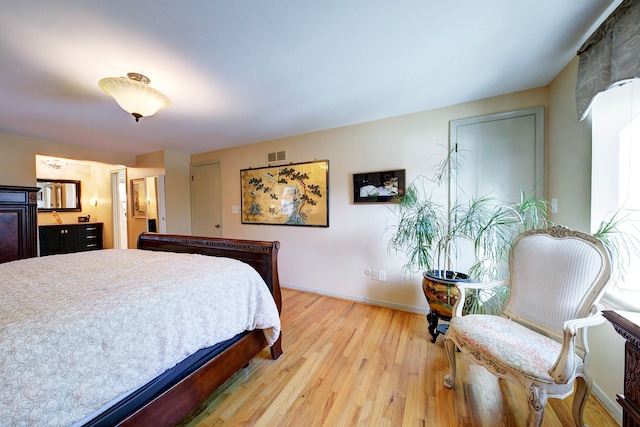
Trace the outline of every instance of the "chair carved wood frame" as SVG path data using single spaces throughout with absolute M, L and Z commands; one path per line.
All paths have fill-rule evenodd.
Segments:
M 497 376 L 514 382 L 524 387 L 529 407 L 527 426 L 539 426 L 542 422 L 547 398 L 564 398 L 572 394 L 576 384 L 572 413 L 575 426 L 583 426 L 583 410 L 593 385 L 588 368 L 589 354 L 586 328 L 605 322 L 598 304 L 610 276 L 611 266 L 609 257 L 601 242 L 592 236 L 559 226 L 529 231 L 515 239 L 509 258 L 510 279 L 486 284 L 466 283 L 459 285 L 460 294 L 444 342 L 452 370 L 445 377 L 445 387 L 454 388 L 456 372 L 456 348 Z M 462 315 L 462 311 L 465 289 L 506 285 L 510 287 L 510 296 L 501 315 Z

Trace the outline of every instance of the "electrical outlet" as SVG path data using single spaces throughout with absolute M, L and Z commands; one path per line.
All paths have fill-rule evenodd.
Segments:
M 373 280 L 379 280 L 379 271 L 377 270 L 373 270 L 372 272 L 372 276 L 371 276 Z
M 383 282 L 386 281 L 386 271 L 384 270 L 379 270 L 378 273 L 378 280 Z

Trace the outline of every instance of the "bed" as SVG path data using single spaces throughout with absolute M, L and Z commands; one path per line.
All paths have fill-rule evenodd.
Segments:
M 278 242 L 224 239 L 142 233 L 138 239 L 138 250 L 109 250 L 60 255 L 16 261 L 0 265 L 0 281 L 2 285 L 0 321 L 0 424 L 51 425 L 174 425 L 236 372 L 268 346 L 273 360 L 282 355 L 279 317 L 281 301 L 277 264 Z M 239 324 L 227 323 L 226 316 L 237 317 Z M 57 344 L 56 351 L 48 350 L 50 342 Z M 207 276 L 215 271 L 216 283 Z M 51 273 L 56 280 L 43 281 Z M 17 349 L 25 342 L 29 350 Z M 72 391 L 64 390 L 70 382 Z M 99 278 L 105 275 L 106 286 Z M 110 267 L 114 261 L 120 268 Z M 130 353 L 119 354 L 121 348 Z M 105 384 L 114 389 L 103 390 Z M 210 309 L 219 305 L 223 310 Z

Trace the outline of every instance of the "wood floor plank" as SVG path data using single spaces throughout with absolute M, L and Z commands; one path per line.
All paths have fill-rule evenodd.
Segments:
M 271 360 L 268 349 L 261 352 L 249 366 L 236 374 L 182 421 L 181 427 L 244 426 L 427 426 L 442 427 L 525 426 L 527 409 L 525 393 L 520 387 L 496 378 L 483 369 L 465 361 L 463 355 L 459 354 L 458 373 L 453 389 L 444 388 L 444 375 L 448 373 L 449 362 L 440 337 L 435 344 L 428 339 L 427 324 L 423 315 L 377 307 L 303 292 L 284 289 L 282 320 L 284 354 L 276 361 Z M 542 427 L 570 426 L 572 397 L 563 400 L 549 399 Z M 592 427 L 612 427 L 618 424 L 593 395 L 589 397 L 584 420 Z

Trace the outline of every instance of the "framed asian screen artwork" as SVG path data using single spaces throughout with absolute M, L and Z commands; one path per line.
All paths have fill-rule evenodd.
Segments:
M 329 227 L 328 186 L 329 160 L 317 161 L 277 166 L 244 169 L 240 171 L 241 177 L 241 223 L 246 224 L 260 224 Z
M 361 173 L 353 174 L 353 185 L 354 203 L 394 203 L 398 201 L 400 196 L 404 194 L 405 188 L 405 169 L 397 170 Z

